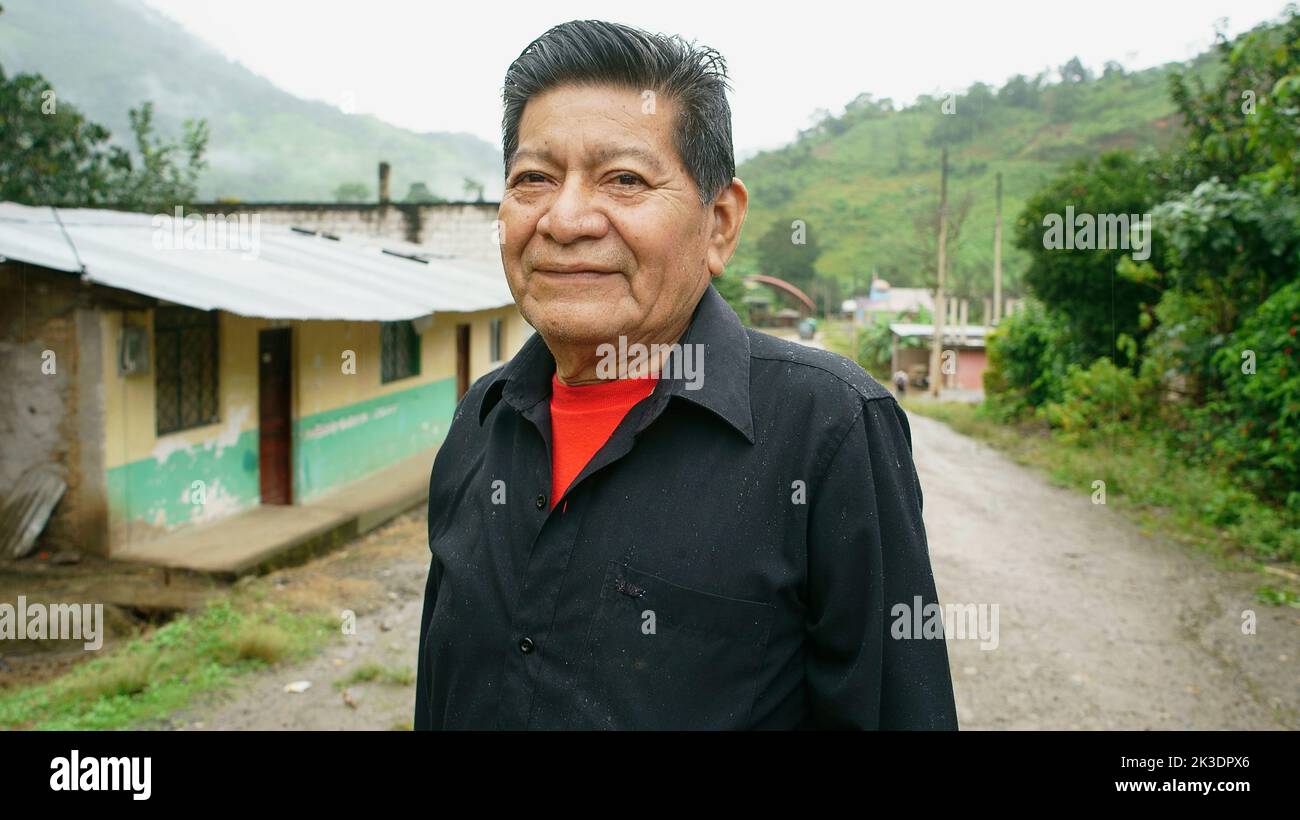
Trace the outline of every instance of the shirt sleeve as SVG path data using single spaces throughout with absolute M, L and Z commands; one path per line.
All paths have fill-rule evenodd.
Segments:
M 444 439 L 430 473 L 427 514 L 427 534 L 431 557 L 424 595 L 417 656 L 416 691 L 414 708 L 413 731 L 420 731 L 438 728 L 432 725 L 432 699 L 430 673 L 431 659 L 428 652 L 427 639 L 432 617 L 436 607 L 440 575 L 436 559 L 432 558 L 432 535 L 440 513 L 445 510 L 445 506 L 439 506 L 438 482 L 438 463 L 450 449 Z M 480 384 L 485 384 L 486 377 L 481 377 L 469 391 L 457 400 L 451 429 L 456 430 L 463 410 L 478 407 L 478 399 L 476 390 Z M 450 430 L 447 439 L 451 438 Z
M 436 604 L 437 581 L 434 562 L 431 561 L 425 589 L 418 648 L 416 691 L 414 710 L 413 730 L 418 731 L 432 730 L 429 670 L 429 660 L 427 646 L 427 638 L 431 617 Z
M 907 632 L 905 637 L 893 638 L 890 628 L 901 614 L 915 624 L 931 604 L 938 604 L 922 516 L 922 494 L 912 458 L 910 427 L 901 408 L 893 398 L 867 400 L 809 496 L 807 651 L 805 661 L 809 724 L 816 728 L 897 729 L 957 729 L 957 718 L 944 637 Z

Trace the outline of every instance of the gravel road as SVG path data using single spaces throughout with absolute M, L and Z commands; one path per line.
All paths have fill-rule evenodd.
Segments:
M 942 604 L 997 608 L 996 649 L 987 637 L 948 638 L 961 729 L 1300 729 L 1300 611 L 1255 603 L 1253 591 L 1264 582 L 1260 575 L 1227 572 L 1178 544 L 1144 534 L 1116 510 L 1092 503 L 1085 489 L 1064 489 L 935 421 L 912 414 L 914 453 L 924 492 L 926 526 Z M 310 661 L 253 675 L 220 701 L 177 713 L 167 725 L 181 729 L 409 729 L 421 598 L 428 557 L 422 515 L 412 513 L 349 547 L 351 565 L 377 588 L 372 610 L 358 617 L 357 633 Z M 413 672 L 410 680 L 334 686 L 360 667 L 372 665 Z M 1255 634 L 1242 634 L 1243 612 L 1251 609 L 1257 618 Z M 286 692 L 285 685 L 306 679 L 313 685 L 300 695 Z M 384 546 L 367 559 L 369 544 Z

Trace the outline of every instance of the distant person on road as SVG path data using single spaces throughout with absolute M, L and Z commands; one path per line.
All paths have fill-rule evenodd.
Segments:
M 427 517 L 431 560 L 420 627 L 415 729 L 956 729 L 957 723 L 942 621 L 914 636 L 911 626 L 938 611 L 907 418 L 890 392 L 845 357 L 746 329 L 714 286 L 737 246 L 749 196 L 735 169 L 725 62 L 714 50 L 607 22 L 575 21 L 552 28 L 525 49 L 504 76 L 505 189 L 499 211 L 504 272 L 519 310 L 537 331 L 507 364 L 477 380 L 460 402 L 432 469 Z

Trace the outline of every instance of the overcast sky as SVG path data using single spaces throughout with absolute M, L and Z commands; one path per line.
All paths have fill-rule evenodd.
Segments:
M 466 131 L 499 145 L 501 79 L 507 66 L 531 40 L 556 23 L 579 18 L 599 18 L 681 35 L 719 50 L 727 60 L 732 78 L 734 139 L 739 155 L 791 141 L 819 107 L 836 112 L 862 91 L 904 103 L 923 93 L 939 94 L 981 81 L 999 86 L 1008 76 L 1059 66 L 1075 54 L 1096 71 L 1109 59 L 1136 69 L 1189 58 L 1212 44 L 1216 21 L 1227 17 L 1229 32 L 1237 33 L 1282 13 L 1283 0 L 1091 0 L 1087 2 L 920 2 L 912 0 L 861 3 L 807 0 L 771 8 L 759 3 L 726 4 L 687 0 L 574 2 L 545 0 L 450 3 L 443 0 L 144 0 L 226 54 L 295 95 L 324 101 L 419 131 Z

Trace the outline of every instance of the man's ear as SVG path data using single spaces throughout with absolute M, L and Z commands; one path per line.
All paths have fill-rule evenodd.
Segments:
M 747 213 L 748 195 L 747 189 L 739 178 L 733 177 L 731 184 L 718 194 L 708 207 L 711 212 L 711 230 L 708 242 L 707 260 L 710 275 L 716 277 L 722 274 L 738 243 L 742 224 Z

